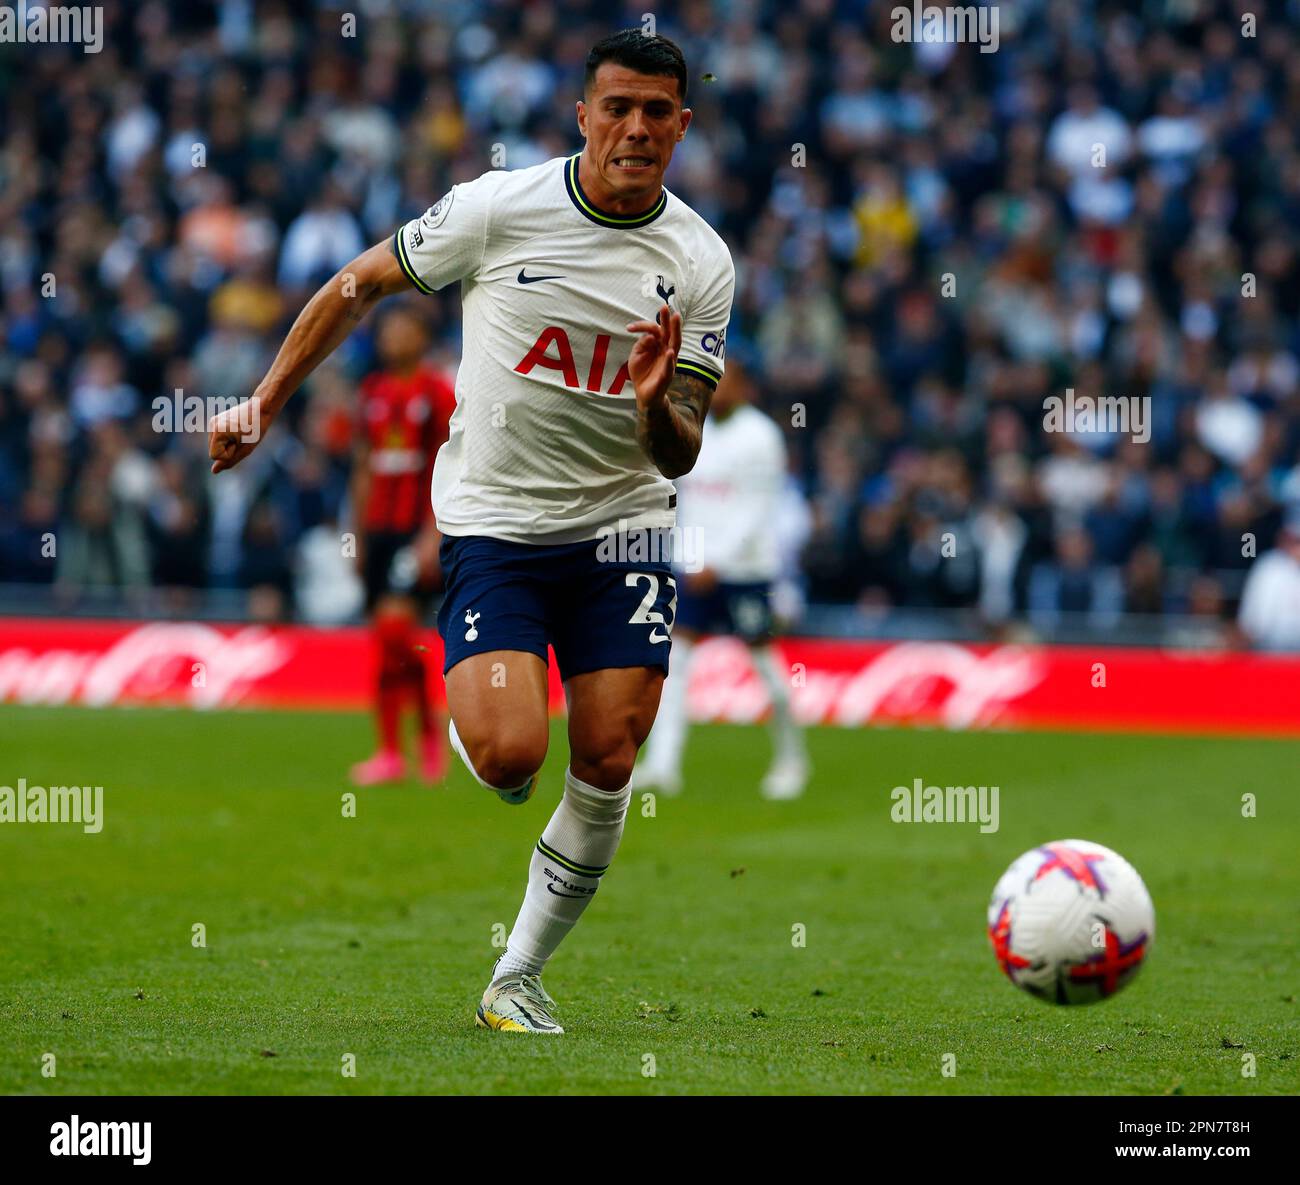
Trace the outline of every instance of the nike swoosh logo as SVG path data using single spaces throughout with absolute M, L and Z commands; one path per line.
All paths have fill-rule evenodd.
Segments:
M 553 1029 L 557 1027 L 556 1025 L 543 1021 L 539 1018 L 532 1015 L 523 1005 L 516 1002 L 516 1006 L 521 1014 L 531 1023 L 537 1028 L 546 1029 Z
M 526 276 L 524 268 L 521 268 L 517 278 L 518 283 L 523 284 L 528 284 L 535 283 L 540 281 L 567 278 L 562 275 L 558 275 Z
M 548 891 L 557 896 L 574 899 L 579 899 L 588 895 L 580 894 L 572 894 L 559 892 L 551 884 L 547 884 Z
M 668 634 L 657 635 L 656 631 L 652 630 L 649 636 L 649 641 L 652 643 L 666 642 L 670 640 Z

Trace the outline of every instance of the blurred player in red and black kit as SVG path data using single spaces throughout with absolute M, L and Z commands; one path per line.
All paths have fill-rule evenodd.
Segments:
M 379 748 L 375 755 L 350 770 L 354 784 L 371 785 L 402 779 L 406 766 L 398 737 L 403 702 L 413 700 L 419 718 L 419 774 L 424 781 L 439 782 L 446 772 L 447 754 L 442 729 L 431 701 L 424 655 L 417 647 L 422 614 L 441 580 L 438 557 L 440 539 L 429 496 L 435 454 L 448 437 L 448 422 L 455 405 L 454 386 L 423 359 L 429 344 L 427 327 L 415 310 L 400 306 L 389 311 L 379 324 L 376 345 L 382 369 L 366 377 L 361 384 L 360 420 L 351 499 L 358 518 L 358 555 L 378 652 L 377 713 Z

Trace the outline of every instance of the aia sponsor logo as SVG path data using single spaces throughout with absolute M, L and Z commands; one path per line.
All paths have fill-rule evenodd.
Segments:
M 559 373 L 567 387 L 601 393 L 609 363 L 608 354 L 612 338 L 609 334 L 598 334 L 589 359 L 584 356 L 586 376 L 584 384 L 580 383 L 578 362 L 568 335 L 562 327 L 547 326 L 541 333 L 532 347 L 514 368 L 517 373 L 528 376 L 538 367 Z M 610 395 L 620 394 L 629 381 L 626 359 L 615 371 L 609 385 L 602 393 Z
M 543 329 L 533 345 L 513 369 L 526 377 L 539 367 L 559 374 L 567 387 L 612 395 L 620 394 L 629 381 L 627 363 L 624 359 L 615 370 L 608 354 L 613 336 L 603 333 L 597 335 L 590 354 L 576 352 L 574 344 L 562 327 L 548 326 Z M 709 332 L 700 339 L 700 348 L 709 356 L 720 359 L 725 357 L 725 333 Z M 608 386 L 604 385 L 611 370 Z

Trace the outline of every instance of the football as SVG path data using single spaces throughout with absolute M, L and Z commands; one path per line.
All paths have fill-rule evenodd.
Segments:
M 1042 1000 L 1059 1004 L 1089 1004 L 1115 994 L 1135 977 L 1152 946 L 1155 930 L 1154 906 L 1137 869 L 1117 853 L 1101 845 L 1082 840 L 1070 839 L 1043 844 L 1019 856 L 996 883 L 988 909 L 988 931 L 998 963 L 1013 984 Z

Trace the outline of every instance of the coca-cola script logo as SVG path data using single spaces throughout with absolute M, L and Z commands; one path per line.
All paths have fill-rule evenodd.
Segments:
M 1002 647 L 983 653 L 958 644 L 918 642 L 889 646 L 862 665 L 843 670 L 812 666 L 792 673 L 790 694 L 793 714 L 803 722 L 855 726 L 882 720 L 927 722 L 955 729 L 987 726 L 997 719 L 1005 705 L 1035 689 L 1047 676 L 1047 667 L 1040 654 L 1017 647 Z M 729 638 L 703 642 L 693 663 L 689 697 L 693 717 L 742 723 L 759 720 L 769 707 L 768 695 L 743 645 Z
M 250 685 L 285 665 L 293 655 L 292 647 L 280 641 L 272 631 L 258 626 L 227 632 L 199 623 L 153 623 L 130 630 L 104 651 L 51 649 L 35 653 L 20 646 L 0 652 L 0 699 L 32 704 L 79 703 L 97 707 L 116 703 L 167 700 L 202 709 L 236 704 Z

